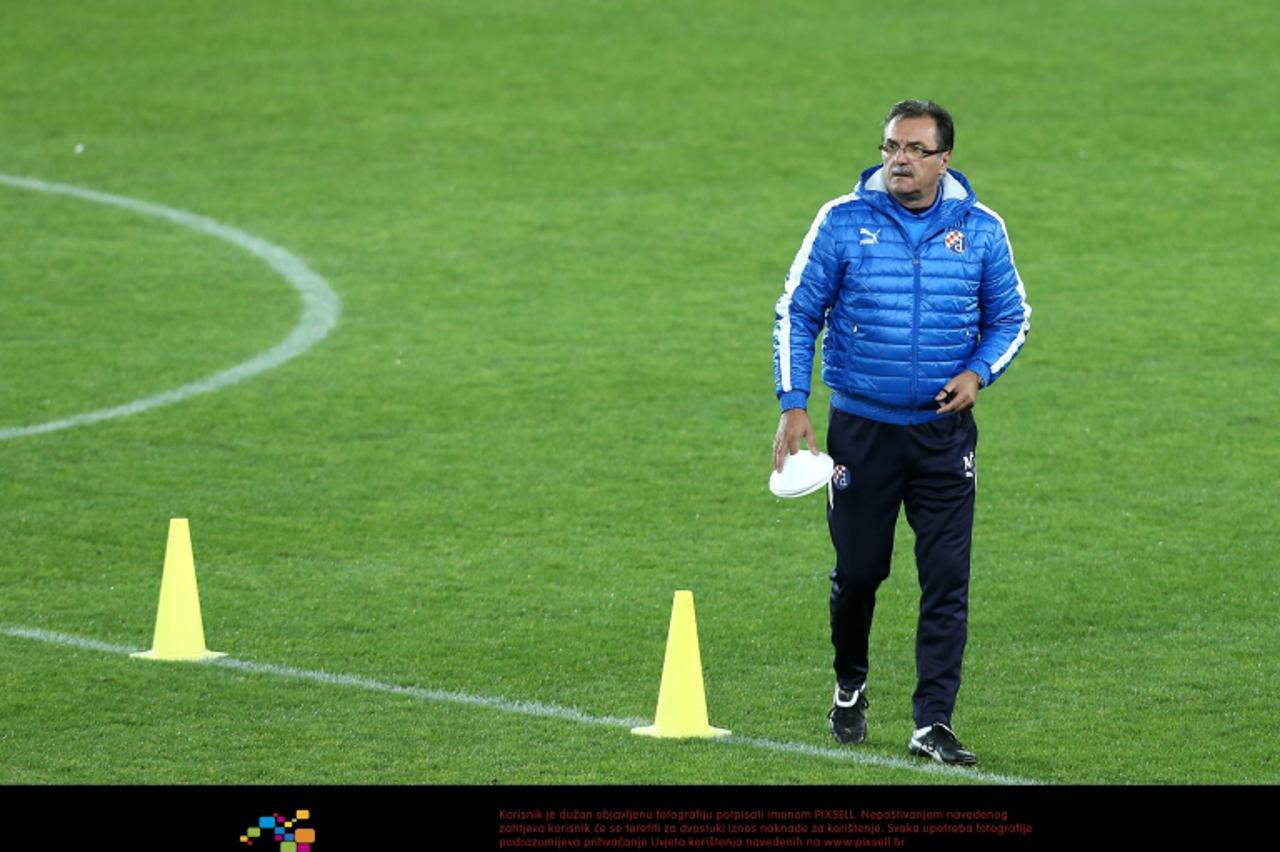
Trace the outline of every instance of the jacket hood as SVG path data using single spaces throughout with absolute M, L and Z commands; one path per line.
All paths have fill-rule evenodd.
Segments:
M 948 169 L 941 179 L 942 203 L 939 213 L 944 220 L 951 220 L 966 212 L 977 201 L 976 196 L 965 176 L 957 170 Z M 858 197 L 866 201 L 886 213 L 892 213 L 895 206 L 887 189 L 883 173 L 884 164 L 869 167 L 863 171 L 855 191 Z

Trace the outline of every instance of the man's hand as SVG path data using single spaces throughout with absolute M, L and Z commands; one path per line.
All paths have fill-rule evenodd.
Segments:
M 949 380 L 942 390 L 935 396 L 935 400 L 940 406 L 937 413 L 943 414 L 968 410 L 975 405 L 980 383 L 980 377 L 976 372 L 969 370 L 965 371 Z
M 781 472 L 786 456 L 799 451 L 801 439 L 805 439 L 811 451 L 815 456 L 819 453 L 810 420 L 804 408 L 792 408 L 782 413 L 775 437 L 773 448 L 773 464 L 776 471 Z

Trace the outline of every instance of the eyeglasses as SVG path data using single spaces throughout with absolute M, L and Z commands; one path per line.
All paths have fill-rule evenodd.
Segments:
M 943 149 L 929 150 L 919 143 L 911 143 L 905 146 L 901 146 L 893 140 L 887 140 L 878 147 L 885 158 L 892 159 L 903 151 L 907 159 L 915 161 L 940 153 Z

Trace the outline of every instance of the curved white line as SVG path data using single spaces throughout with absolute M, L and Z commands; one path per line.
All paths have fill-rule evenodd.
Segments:
M 172 389 L 123 404 L 34 425 L 0 428 L 0 440 L 40 434 L 136 414 L 230 386 L 278 366 L 304 353 L 328 335 L 335 326 L 341 311 L 340 298 L 325 280 L 287 250 L 241 230 L 206 217 L 153 203 L 64 184 L 0 174 L 0 184 L 16 188 L 66 196 L 116 207 L 166 220 L 235 245 L 263 261 L 288 281 L 303 298 L 303 310 L 298 323 L 287 337 L 277 345 L 233 367 Z

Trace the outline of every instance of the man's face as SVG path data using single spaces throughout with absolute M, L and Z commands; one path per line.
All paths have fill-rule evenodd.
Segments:
M 886 185 L 898 201 L 908 208 L 926 207 L 933 203 L 939 182 L 949 163 L 950 151 L 942 152 L 918 158 L 912 156 L 913 151 L 935 151 L 938 147 L 935 120 L 930 116 L 896 118 L 884 128 L 883 143 L 898 150 L 893 155 L 881 153 L 885 166 Z

